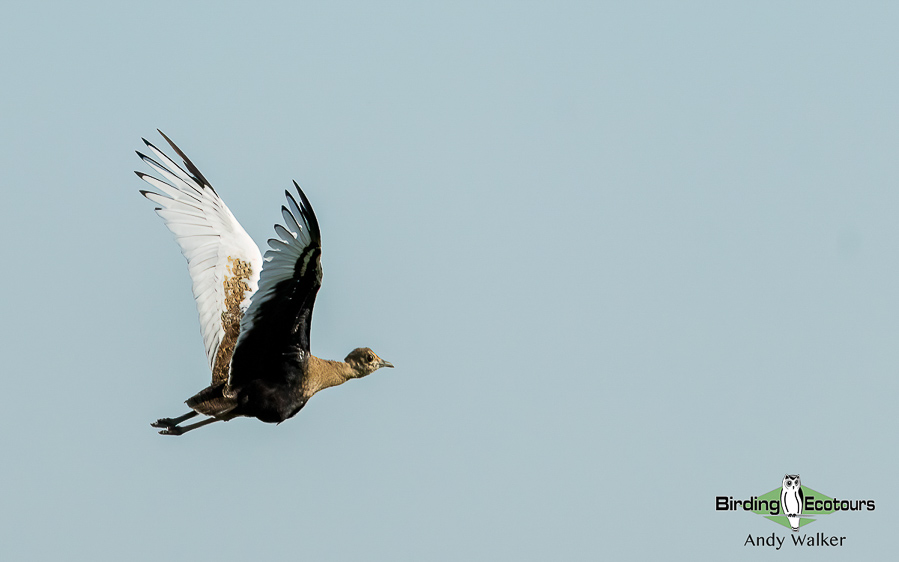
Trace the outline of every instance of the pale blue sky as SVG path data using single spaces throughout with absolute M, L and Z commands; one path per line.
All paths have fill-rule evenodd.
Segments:
M 0 150 L 4 320 L 0 329 L 5 400 L 0 415 L 0 557 L 4 560 L 441 560 L 758 559 L 745 537 L 784 531 L 754 514 L 714 512 L 714 496 L 750 497 L 778 487 L 785 473 L 799 473 L 805 485 L 838 498 L 876 500 L 875 512 L 830 515 L 807 529 L 848 538 L 835 555 L 855 558 L 892 556 L 896 513 L 896 374 L 899 369 L 899 7 L 889 3 L 398 3 L 84 3 L 6 7 L 0 22 Z M 157 126 L 170 135 L 202 170 L 258 244 L 269 238 L 291 179 L 302 184 L 321 222 L 325 272 L 312 327 L 313 352 L 330 359 L 367 344 L 397 367 L 317 395 L 297 417 L 277 427 L 246 419 L 211 426 L 180 438 L 160 437 L 148 423 L 184 411 L 182 401 L 205 385 L 209 376 L 184 261 L 151 204 L 138 195 L 141 136 L 158 142 Z M 817 560 L 823 553 L 810 548 L 789 555 Z

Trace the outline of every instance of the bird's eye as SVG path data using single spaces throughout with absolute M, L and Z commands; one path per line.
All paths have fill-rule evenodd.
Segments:
M 367 356 L 367 361 L 371 362 L 372 360 L 373 362 L 374 358 L 373 354 L 369 353 Z

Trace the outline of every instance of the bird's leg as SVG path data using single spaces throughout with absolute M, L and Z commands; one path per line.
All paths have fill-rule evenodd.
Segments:
M 163 435 L 180 435 L 192 430 L 209 424 L 218 421 L 229 421 L 237 416 L 234 411 L 235 405 L 214 415 L 202 421 L 185 426 L 178 426 L 177 424 L 196 415 L 195 411 L 170 421 L 178 422 L 175 424 L 154 427 L 164 427 L 159 433 Z
M 192 410 L 186 414 L 176 418 L 162 418 L 151 424 L 152 427 L 159 428 L 170 428 L 175 426 L 197 415 L 197 412 Z
M 182 435 L 182 434 L 197 428 L 219 421 L 224 421 L 220 418 L 211 417 L 199 422 L 185 426 L 178 426 L 176 425 L 168 426 L 158 433 L 162 435 Z

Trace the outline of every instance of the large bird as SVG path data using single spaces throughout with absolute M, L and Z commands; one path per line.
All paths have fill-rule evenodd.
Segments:
M 162 418 L 151 424 L 164 435 L 179 435 L 210 423 L 245 416 L 276 424 L 296 415 L 314 393 L 370 374 L 383 367 L 394 367 L 367 348 L 356 348 L 341 362 L 321 359 L 310 354 L 310 328 L 314 302 L 322 280 L 320 229 L 309 200 L 294 180 L 299 202 L 286 190 L 287 205 L 281 208 L 284 225 L 275 224 L 277 238 L 269 239 L 265 258 L 202 173 L 166 135 L 158 131 L 184 162 L 184 169 L 145 139 L 141 139 L 159 160 L 137 153 L 161 178 L 134 172 L 161 193 L 141 190 L 141 194 L 158 205 L 155 212 L 162 217 L 187 260 L 212 379 L 212 384 L 186 401 L 191 410 L 178 418 Z M 208 416 L 197 423 L 181 425 L 199 414 Z

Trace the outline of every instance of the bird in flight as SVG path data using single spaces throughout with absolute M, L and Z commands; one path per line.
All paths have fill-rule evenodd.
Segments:
M 159 192 L 140 190 L 143 195 L 157 205 L 156 211 L 173 235 L 187 261 L 212 378 L 211 384 L 186 401 L 191 411 L 177 418 L 162 418 L 151 424 L 164 435 L 179 435 L 217 421 L 228 421 L 238 416 L 252 417 L 268 423 L 279 423 L 296 415 L 314 394 L 352 379 L 364 377 L 381 368 L 394 366 L 366 347 L 353 349 L 342 362 L 320 359 L 310 353 L 310 329 L 314 302 L 322 281 L 320 228 L 312 207 L 298 184 L 294 182 L 299 203 L 289 191 L 285 191 L 287 202 L 281 210 L 284 223 L 275 225 L 276 238 L 268 239 L 269 250 L 263 255 L 201 172 L 166 135 L 158 131 L 183 161 L 183 168 L 145 139 L 141 139 L 157 160 L 137 151 L 138 156 L 161 177 L 134 172 Z M 197 423 L 181 425 L 198 415 L 208 416 Z

